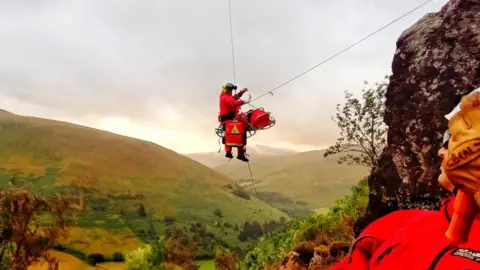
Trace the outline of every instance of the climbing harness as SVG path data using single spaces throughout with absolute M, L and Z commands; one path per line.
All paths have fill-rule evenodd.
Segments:
M 383 30 L 410 14 L 424 6 L 433 1 L 434 0 L 428 0 L 426 1 L 407 12 L 385 25 L 368 35 L 356 42 L 335 54 L 329 57 L 318 64 L 287 81 L 257 97 L 252 100 L 252 102 L 259 99 L 268 94 L 271 94 L 273 97 L 273 92 L 304 75 L 322 65 L 333 59 L 343 53 L 352 48 Z

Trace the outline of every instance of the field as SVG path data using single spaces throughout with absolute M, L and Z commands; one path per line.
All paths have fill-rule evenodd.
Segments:
M 97 269 L 98 270 L 102 269 L 115 270 L 126 270 L 127 268 L 124 263 L 113 263 L 111 262 L 98 264 L 95 266 L 91 266 L 87 264 L 81 260 L 69 254 L 61 252 L 55 251 L 50 251 L 50 254 L 59 260 L 59 269 L 61 270 L 65 269 L 66 270 L 93 270 Z M 44 263 L 38 263 L 28 267 L 28 270 L 48 270 L 48 265 Z
M 215 262 L 212 260 L 204 260 L 206 261 L 201 261 L 199 262 L 200 270 L 214 270 L 215 268 Z
M 241 227 L 246 220 L 257 220 L 261 223 L 272 220 L 278 220 L 287 215 L 255 198 L 245 199 L 232 194 L 232 181 L 227 177 L 199 163 L 153 143 L 73 124 L 45 119 L 17 115 L 0 111 L 0 163 L 0 185 L 27 183 L 36 191 L 44 194 L 63 193 L 71 195 L 85 210 L 78 215 L 78 227 L 74 228 L 70 238 L 62 242 L 62 246 L 88 254 L 100 252 L 108 257 L 115 251 L 126 252 L 165 233 L 180 229 L 189 230 L 195 224 L 203 226 L 210 235 L 212 244 L 222 242 L 232 246 L 241 246 L 245 244 L 239 241 L 235 225 Z
M 51 251 L 51 254 L 56 257 L 59 261 L 59 269 L 78 270 L 92 270 L 96 269 L 99 270 L 103 269 L 108 270 L 126 270 L 127 268 L 125 263 L 117 263 L 111 262 L 98 264 L 94 267 L 89 265 L 77 258 L 71 255 L 61 252 L 55 251 Z M 203 260 L 198 262 L 199 267 L 200 265 L 200 270 L 215 270 L 215 265 L 213 260 Z M 40 263 L 29 267 L 28 270 L 48 270 L 48 265 Z

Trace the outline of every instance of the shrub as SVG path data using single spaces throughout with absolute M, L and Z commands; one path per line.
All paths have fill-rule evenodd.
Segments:
M 239 267 L 239 263 L 236 257 L 228 250 L 222 251 L 224 250 L 219 250 L 216 252 L 215 259 L 215 269 L 220 270 L 235 270 L 240 269 Z
M 256 239 L 264 235 L 264 232 L 262 227 L 258 221 L 251 221 L 253 222 L 246 221 L 244 224 L 243 229 L 240 233 L 238 237 L 239 240 L 243 242 L 247 240 L 248 240 L 248 238 Z
M 112 256 L 112 261 L 117 262 L 123 262 L 125 261 L 125 257 L 124 257 L 123 253 L 119 252 L 114 252 Z
M 139 216 L 144 217 L 146 216 L 146 212 L 145 207 L 142 203 L 139 203 L 137 207 L 137 212 Z
M 165 216 L 164 219 L 164 223 L 168 225 L 174 224 L 173 223 L 177 220 L 173 217 Z
M 3 257 L 0 261 L 0 270 L 9 270 L 11 269 L 10 265 L 12 264 L 11 256 L 8 253 L 3 256 Z
M 197 247 L 191 238 L 186 234 L 178 230 L 173 237 L 169 238 L 166 244 L 166 260 L 188 269 L 195 269 L 195 264 Z
M 77 210 L 74 203 L 66 196 L 46 196 L 36 193 L 26 186 L 15 186 L 11 185 L 0 189 L 0 262 L 4 264 L 9 262 L 4 259 L 7 249 L 10 254 L 15 254 L 10 266 L 11 269 L 25 269 L 30 265 L 41 260 L 47 263 L 49 268 L 53 269 L 58 268 L 58 260 L 47 251 L 51 246 L 59 242 L 60 239 L 68 236 L 69 229 L 75 224 L 75 214 Z M 51 220 L 49 226 L 42 226 L 45 219 Z
M 89 254 L 87 257 L 87 263 L 93 266 L 94 266 L 98 263 L 106 262 L 107 261 L 104 255 L 103 254 L 95 253 L 93 254 Z
M 166 246 L 165 238 L 163 237 L 162 237 L 152 245 L 152 251 L 150 260 L 152 265 L 160 265 L 165 260 Z
M 138 248 L 126 254 L 125 259 L 127 265 L 127 269 L 130 270 L 149 270 L 151 266 L 150 262 L 150 258 L 152 255 L 152 249 L 151 245 L 148 245 L 148 244 L 143 247 Z
M 299 256 L 298 258 L 302 264 L 307 265 L 308 265 L 311 259 L 314 255 L 314 246 L 312 243 L 306 242 L 302 242 L 298 244 L 297 244 L 293 250 L 300 255 Z
M 232 192 L 235 196 L 248 200 L 250 200 L 251 196 L 250 195 L 246 190 L 239 186 L 232 191 Z
M 223 218 L 223 214 L 221 210 L 217 208 L 218 209 L 216 209 L 213 211 L 214 215 L 215 215 L 220 218 Z

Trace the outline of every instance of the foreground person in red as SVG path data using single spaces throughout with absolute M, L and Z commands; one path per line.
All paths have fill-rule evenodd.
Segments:
M 444 200 L 442 208 L 438 211 L 418 210 L 401 210 L 393 212 L 377 220 L 368 226 L 354 242 L 349 255 L 330 269 L 334 270 L 367 269 L 383 270 L 406 269 L 421 269 L 450 270 L 460 269 L 467 270 L 480 269 L 480 215 L 477 214 L 470 231 L 469 240 L 465 243 L 452 246 L 445 234 L 449 227 L 454 210 L 454 201 L 456 197 L 452 196 Z M 455 194 L 458 190 L 449 179 L 442 168 L 442 172 L 438 180 L 443 187 Z M 452 134 L 452 138 L 464 135 L 480 128 L 480 119 L 476 120 L 469 119 L 470 129 L 456 132 Z M 449 153 L 448 146 L 450 134 L 447 130 L 444 142 L 444 147 L 439 150 L 439 156 L 445 159 Z M 466 170 L 470 173 L 476 168 L 467 166 Z M 477 112 L 472 115 L 480 115 L 480 107 L 476 107 Z
M 237 87 L 231 83 L 227 83 L 222 89 L 220 96 L 219 110 L 220 109 L 219 115 L 219 119 L 225 131 L 225 121 L 231 120 L 235 119 L 239 111 L 241 106 L 248 102 L 239 99 L 243 96 L 242 95 L 248 90 L 245 88 L 243 89 L 236 94 L 232 95 L 233 90 L 237 90 Z M 246 133 L 245 133 L 243 145 L 236 148 L 238 149 L 237 159 L 247 162 L 250 161 L 245 157 L 246 147 Z M 226 153 L 225 157 L 229 158 L 233 158 L 231 146 L 225 145 L 225 149 Z

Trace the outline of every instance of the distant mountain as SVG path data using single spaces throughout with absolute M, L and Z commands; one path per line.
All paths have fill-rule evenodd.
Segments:
M 202 164 L 211 168 L 231 163 L 240 163 L 236 159 L 229 161 L 230 160 L 224 157 L 225 153 L 222 146 L 222 150 L 220 153 L 216 152 L 196 153 L 184 155 Z M 250 158 L 254 158 L 266 156 L 281 156 L 293 154 L 298 153 L 294 150 L 263 145 L 247 145 L 247 152 Z M 233 149 L 234 156 L 236 156 L 236 149 Z
M 369 170 L 362 166 L 355 166 L 341 165 L 337 163 L 338 157 L 332 156 L 324 159 L 324 150 L 318 150 L 280 156 L 263 156 L 251 159 L 250 163 L 253 175 L 256 183 L 255 187 L 263 196 L 263 200 L 285 211 L 285 207 L 298 209 L 302 205 L 311 210 L 320 211 L 324 208 L 330 207 L 334 201 L 349 193 L 351 186 L 357 183 L 360 179 L 368 174 Z M 252 189 L 252 185 L 248 168 L 244 163 L 238 162 L 233 162 L 218 166 L 214 168 L 232 178 L 244 186 Z

